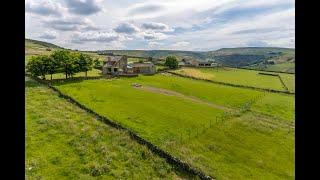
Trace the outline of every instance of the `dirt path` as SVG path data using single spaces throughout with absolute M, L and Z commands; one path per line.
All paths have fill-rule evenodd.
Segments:
M 151 86 L 141 86 L 139 87 L 135 87 L 133 88 L 140 89 L 146 91 L 163 94 L 166 95 L 170 96 L 174 96 L 189 100 L 196 103 L 203 104 L 207 105 L 214 108 L 219 109 L 226 111 L 235 111 L 237 110 L 227 107 L 223 106 L 209 102 L 206 101 L 198 98 L 197 97 L 189 96 L 173 91 L 165 89 L 153 87 Z

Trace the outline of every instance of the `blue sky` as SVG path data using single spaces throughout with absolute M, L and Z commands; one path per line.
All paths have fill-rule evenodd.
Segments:
M 159 0 L 155 1 L 141 0 L 119 0 L 115 1 L 109 0 L 26 0 L 25 6 L 26 14 L 26 37 L 54 43 L 61 46 L 74 49 L 89 50 L 118 49 L 165 49 L 205 51 L 228 47 L 261 46 L 284 47 L 295 48 L 295 5 L 293 0 L 177 0 Z

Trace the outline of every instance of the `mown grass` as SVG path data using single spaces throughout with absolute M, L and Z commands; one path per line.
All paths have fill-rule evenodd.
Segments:
M 260 72 L 258 71 L 241 69 L 231 68 L 183 68 L 173 71 L 175 72 L 184 75 L 190 76 L 202 79 L 214 80 L 215 81 L 229 83 L 238 85 L 242 85 L 255 87 L 262 88 L 278 90 L 283 91 L 285 90 L 278 77 L 274 76 L 270 76 L 258 74 Z
M 181 174 L 177 175 L 171 166 L 167 164 L 164 160 L 156 156 L 143 146 L 132 140 L 127 133 L 117 130 L 106 125 L 72 104 L 63 99 L 59 98 L 58 95 L 48 88 L 39 84 L 31 79 L 26 78 L 26 151 L 25 170 L 27 179 L 151 179 L 180 179 Z
M 215 119 L 225 111 L 216 109 L 205 104 L 198 103 L 172 95 L 164 95 L 160 93 L 143 91 L 131 86 L 135 83 L 167 89 L 222 105 L 238 108 L 244 103 L 263 92 L 245 89 L 219 85 L 211 83 L 168 75 L 155 75 L 153 76 L 140 76 L 136 78 L 124 78 L 108 80 L 104 79 L 69 83 L 61 83 L 54 85 L 64 92 L 98 113 L 120 123 L 124 126 L 130 128 L 143 137 L 214 177 L 221 179 L 294 179 L 294 130 L 291 125 L 292 119 L 288 121 L 274 117 L 286 117 L 279 113 L 273 117 L 261 115 L 255 112 L 262 109 L 265 115 L 279 110 L 275 108 L 270 112 L 262 106 L 251 108 L 251 112 L 222 121 L 221 119 Z M 268 95 L 270 99 L 283 98 L 282 95 L 276 96 L 272 93 L 268 93 L 255 103 L 263 103 L 271 105 L 278 102 L 264 100 Z M 293 107 L 281 107 L 290 110 Z M 289 95 L 290 102 L 294 97 Z
M 281 73 L 279 74 L 285 84 L 290 92 L 295 92 L 295 75 L 289 74 Z
M 115 120 L 120 119 L 122 124 L 126 124 L 135 131 L 149 136 L 155 142 L 160 143 L 169 138 L 178 137 L 180 134 L 175 126 L 178 123 L 181 129 L 196 128 L 200 128 L 199 123 L 193 119 L 202 118 L 202 123 L 209 125 L 210 121 L 214 121 L 216 116 L 221 115 L 222 111 L 203 104 L 195 103 L 178 97 L 165 95 L 158 93 L 148 92 L 137 89 L 132 86 L 133 81 L 127 79 L 107 80 L 103 79 L 101 80 L 96 80 L 84 81 L 77 83 L 70 83 L 57 85 L 58 88 L 78 99 L 86 105 L 108 117 Z M 187 114 L 177 114 L 178 111 L 187 112 Z M 153 125 L 157 123 L 157 127 Z
M 248 89 L 227 86 L 196 80 L 185 78 L 180 77 L 168 74 L 158 74 L 160 75 L 148 76 L 140 76 L 136 78 L 129 79 L 126 81 L 138 83 L 171 90 L 190 96 L 192 96 L 217 104 L 233 108 L 239 108 L 243 106 L 243 105 L 256 97 L 263 95 L 264 98 L 259 98 L 255 104 L 253 105 L 257 104 L 253 110 L 291 121 L 294 119 L 295 110 L 294 103 L 295 99 L 293 95 L 289 95 L 274 93 L 266 93 L 259 91 Z M 272 112 L 269 107 L 278 107 L 278 104 L 281 104 L 281 109 L 276 108 L 272 108 Z M 282 114 L 284 110 L 286 113 Z M 288 103 L 281 103 L 286 102 Z

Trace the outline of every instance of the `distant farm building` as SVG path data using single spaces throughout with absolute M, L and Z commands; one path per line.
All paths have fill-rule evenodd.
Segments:
M 128 64 L 127 57 L 125 56 L 107 56 L 107 57 L 103 64 L 102 70 L 104 75 L 117 75 L 136 74 L 154 74 L 156 71 L 156 69 L 153 63 L 136 63 Z
M 182 59 L 182 62 L 187 66 L 198 66 L 199 64 L 199 62 L 198 61 L 194 59 L 189 59 L 186 58 Z
M 219 64 L 212 60 L 203 61 L 199 61 L 194 59 L 188 59 L 184 58 L 179 64 L 179 66 L 186 66 L 201 67 L 214 67 L 219 66 Z

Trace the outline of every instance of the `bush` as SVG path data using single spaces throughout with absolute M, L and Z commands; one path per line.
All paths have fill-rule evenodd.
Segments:
M 178 68 L 178 62 L 176 57 L 174 56 L 168 56 L 165 61 L 164 65 L 170 68 L 170 69 L 174 69 Z

